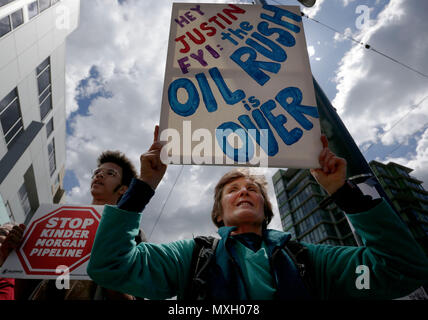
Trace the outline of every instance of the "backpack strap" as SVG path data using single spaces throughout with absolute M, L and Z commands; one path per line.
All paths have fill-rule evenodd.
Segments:
M 187 300 L 201 300 L 205 299 L 207 294 L 206 285 L 207 284 L 205 279 L 207 278 L 205 275 L 209 265 L 214 255 L 219 239 L 214 237 L 208 236 L 199 236 L 194 238 L 195 244 L 193 251 L 189 274 L 189 281 L 184 298 Z
M 307 247 L 306 247 L 299 242 L 292 240 L 287 242 L 284 248 L 287 253 L 296 266 L 297 269 L 304 283 L 306 288 L 313 297 L 317 296 L 316 295 L 316 291 L 313 282 L 312 277 L 309 271 L 309 267 L 310 263 L 309 258 L 308 251 Z

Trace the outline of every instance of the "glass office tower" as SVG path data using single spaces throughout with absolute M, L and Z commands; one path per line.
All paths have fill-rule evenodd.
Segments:
M 369 164 L 374 172 L 391 201 L 394 208 L 400 215 L 403 220 L 407 225 L 415 238 L 428 255 L 428 193 L 422 186 L 422 182 L 409 174 L 414 170 L 405 166 L 392 162 L 385 164 L 372 160 Z
M 326 198 L 327 194 L 318 184 L 307 169 L 291 169 L 285 170 L 279 169 L 273 176 L 273 182 L 278 204 L 283 230 L 292 234 L 293 239 L 305 242 L 338 245 L 358 245 L 352 232 L 347 219 L 344 214 L 335 204 L 330 204 L 325 209 L 319 206 L 322 200 Z

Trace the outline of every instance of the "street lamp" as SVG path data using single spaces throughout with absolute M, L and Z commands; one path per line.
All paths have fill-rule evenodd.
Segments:
M 315 4 L 316 0 L 298 0 L 300 3 L 307 7 L 311 7 Z

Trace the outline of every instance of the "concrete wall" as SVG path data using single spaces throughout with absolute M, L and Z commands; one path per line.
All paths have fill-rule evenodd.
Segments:
M 33 0 L 19 0 L 0 8 L 0 19 L 18 9 L 23 8 L 24 16 L 24 23 L 0 39 L 0 100 L 17 87 L 24 129 L 25 130 L 34 122 L 45 124 L 52 118 L 54 122 L 54 131 L 47 139 L 45 125 L 33 136 L 33 140 L 19 158 L 13 165 L 9 164 L 7 176 L 0 183 L 0 193 L 4 203 L 9 205 L 16 221 L 23 222 L 26 218 L 20 202 L 18 191 L 24 182 L 24 176 L 27 172 L 26 183 L 28 189 L 28 184 L 36 190 L 27 190 L 33 198 L 35 194 L 37 198 L 36 203 L 52 203 L 53 197 L 57 189 L 52 187 L 55 183 L 56 178 L 60 173 L 61 186 L 65 162 L 66 117 L 65 106 L 65 65 L 66 37 L 77 28 L 79 22 L 80 0 L 63 0 L 28 21 L 27 4 Z M 40 110 L 38 98 L 38 88 L 36 74 L 36 67 L 49 56 L 51 67 L 52 101 L 53 108 L 44 119 L 40 119 Z M 47 145 L 55 138 L 56 171 L 51 176 L 49 172 L 49 163 Z M 4 159 L 12 157 L 11 152 L 17 152 L 18 148 L 7 148 L 3 133 L 0 125 L 0 162 Z M 34 181 L 30 180 L 29 167 L 34 175 Z M 4 217 L 0 217 L 2 222 Z M 0 214 L 4 215 L 3 210 Z

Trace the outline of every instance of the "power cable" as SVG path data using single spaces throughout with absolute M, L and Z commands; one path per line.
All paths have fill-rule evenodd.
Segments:
M 166 198 L 161 209 L 157 219 L 154 224 L 148 238 L 146 239 L 150 240 L 153 232 L 156 226 L 159 221 L 164 209 L 167 202 L 168 202 L 169 198 L 172 193 L 173 189 L 174 189 L 177 182 L 179 178 L 180 177 L 184 167 L 184 165 L 182 165 L 180 171 L 177 176 L 174 182 L 172 187 L 169 192 L 169 193 Z
M 353 37 L 349 36 L 338 30 L 309 16 L 301 11 L 301 15 L 329 29 L 334 32 L 339 34 L 343 36 L 347 39 L 352 41 L 362 46 L 366 49 L 371 50 L 376 53 L 416 73 L 428 79 L 428 75 L 425 74 L 416 69 L 413 68 L 375 49 L 370 44 L 361 42 Z M 413 111 L 418 108 L 421 104 L 428 96 L 425 96 L 419 103 L 410 107 L 411 109 L 393 125 L 389 129 L 383 133 L 380 137 L 381 138 L 390 131 L 397 125 Z M 400 147 L 401 147 L 404 142 L 402 142 L 401 144 L 384 157 L 388 156 L 394 152 Z M 375 144 L 373 143 L 363 152 L 365 153 Z M 271 0 L 271 1 L 281 5 L 281 3 L 275 0 Z
M 370 44 L 362 42 L 358 40 L 353 37 L 349 36 L 338 30 L 320 21 L 310 17 L 306 14 L 302 12 L 301 11 L 301 15 L 327 28 L 332 31 L 341 35 L 347 39 L 352 41 L 364 47 L 365 49 L 370 50 L 388 59 L 393 62 L 398 64 L 418 74 L 427 79 L 428 79 L 428 75 L 427 75 L 412 67 L 394 58 L 393 58 L 386 54 L 372 47 Z M 274 0 L 270 0 L 280 5 L 283 5 L 279 2 Z
M 422 102 L 428 98 L 428 95 L 421 100 L 421 101 L 415 105 L 413 105 L 411 106 L 409 111 L 395 123 L 387 130 L 381 134 L 382 135 L 378 138 L 380 139 L 389 132 L 395 127 L 405 118 L 413 111 L 417 109 L 422 103 Z M 364 150 L 364 153 L 367 153 L 368 151 L 375 143 L 373 142 L 368 148 Z
M 402 141 L 404 142 L 402 142 L 395 148 L 387 154 L 382 157 L 385 158 L 385 159 L 397 150 L 404 144 L 405 140 Z M 422 126 L 422 130 L 423 129 L 428 127 L 428 122 L 426 123 Z M 418 131 L 420 131 L 419 129 Z

